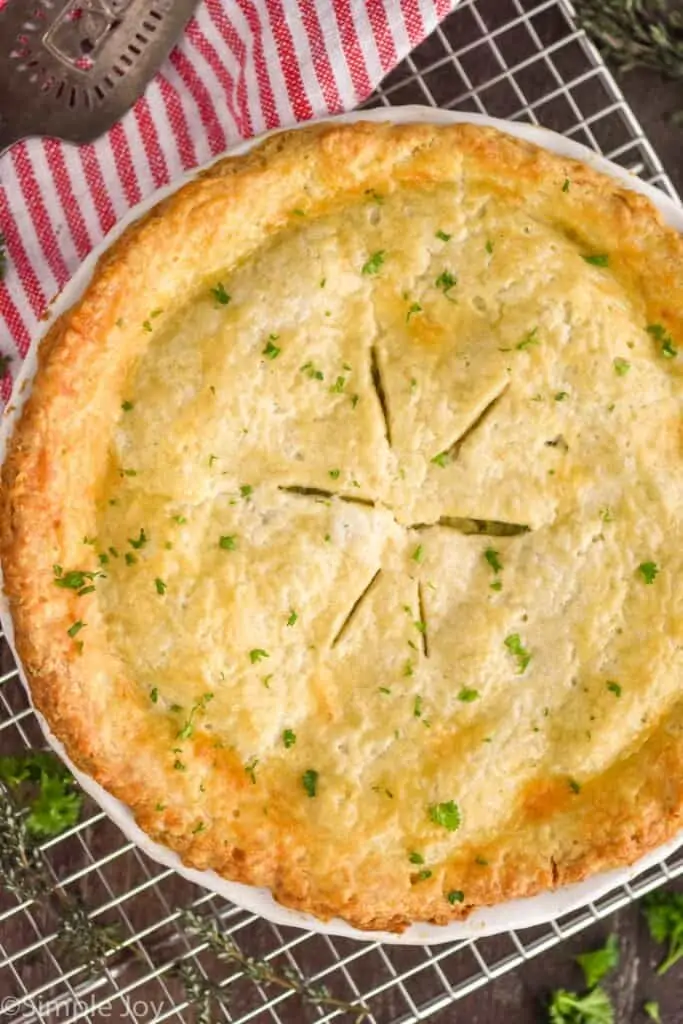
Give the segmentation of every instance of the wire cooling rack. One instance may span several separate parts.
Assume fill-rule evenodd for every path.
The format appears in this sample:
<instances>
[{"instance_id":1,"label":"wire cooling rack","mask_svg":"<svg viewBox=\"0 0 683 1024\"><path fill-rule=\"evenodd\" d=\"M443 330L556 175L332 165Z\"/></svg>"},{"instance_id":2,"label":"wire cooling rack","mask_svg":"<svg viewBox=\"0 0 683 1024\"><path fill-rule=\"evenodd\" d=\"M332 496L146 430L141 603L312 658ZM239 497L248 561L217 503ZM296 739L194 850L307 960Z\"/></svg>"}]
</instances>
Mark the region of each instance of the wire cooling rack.
<instances>
[{"instance_id":1,"label":"wire cooling rack","mask_svg":"<svg viewBox=\"0 0 683 1024\"><path fill-rule=\"evenodd\" d=\"M199 977L215 980L231 998L214 1004L214 1019L240 1024L250 1021L289 1024L329 1021L341 1014L333 1008L304 1005L291 993L247 978L235 967L219 963L179 925L180 910L189 907L218 921L246 955L259 957L277 969L290 968L330 990L338 999L367 1005L373 1024L406 1024L427 1019L482 986L672 878L683 875L683 851L592 905L544 926L473 941L461 941L433 948L403 948L322 936L272 925L190 884L145 857L89 802L80 824L42 847L47 869L64 892L81 899L94 923L116 925L125 947L93 972L68 959L59 940L57 916L41 902L20 902L16 897L0 893L0 1018L16 1024L117 1021L154 1022L195 1019L196 1010L172 970L178 960L193 966ZM649 142L594 48L573 21L571 5L565 0L464 0L455 12L384 81L366 106L423 103L544 124L601 152L674 196L674 190ZM0 750L6 754L44 745L3 637L0 674Z\"/></svg>"}]
</instances>

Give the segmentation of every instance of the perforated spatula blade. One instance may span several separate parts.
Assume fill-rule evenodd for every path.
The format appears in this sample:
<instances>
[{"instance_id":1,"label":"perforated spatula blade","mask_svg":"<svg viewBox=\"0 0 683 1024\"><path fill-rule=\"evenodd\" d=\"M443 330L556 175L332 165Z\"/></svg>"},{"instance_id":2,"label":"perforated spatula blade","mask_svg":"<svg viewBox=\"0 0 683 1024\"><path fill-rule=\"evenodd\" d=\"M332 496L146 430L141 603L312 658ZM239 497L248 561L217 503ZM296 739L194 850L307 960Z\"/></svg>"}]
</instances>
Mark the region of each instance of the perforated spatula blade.
<instances>
[{"instance_id":1,"label":"perforated spatula blade","mask_svg":"<svg viewBox=\"0 0 683 1024\"><path fill-rule=\"evenodd\" d=\"M0 1L0 154L16 140L31 136L49 136L80 143L94 140L124 115L143 91L173 46L197 4L195 0L21 0Z\"/></svg>"}]
</instances>

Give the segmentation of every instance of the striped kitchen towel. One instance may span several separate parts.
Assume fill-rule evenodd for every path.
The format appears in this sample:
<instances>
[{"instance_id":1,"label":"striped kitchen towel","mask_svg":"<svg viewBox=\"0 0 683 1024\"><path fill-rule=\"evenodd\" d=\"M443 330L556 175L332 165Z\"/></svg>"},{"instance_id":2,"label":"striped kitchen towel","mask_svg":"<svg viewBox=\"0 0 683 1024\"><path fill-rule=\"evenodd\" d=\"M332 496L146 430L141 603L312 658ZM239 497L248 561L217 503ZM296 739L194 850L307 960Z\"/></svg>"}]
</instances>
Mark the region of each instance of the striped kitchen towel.
<instances>
[{"instance_id":1,"label":"striped kitchen towel","mask_svg":"<svg viewBox=\"0 0 683 1024\"><path fill-rule=\"evenodd\" d=\"M0 368L5 371L0 384L0 399L8 401L12 382L50 300L60 291L79 263L131 207L184 171L206 161L238 141L268 129L353 108L366 99L378 82L448 14L458 0L202 0L182 39L135 107L106 135L93 144L76 147L49 140L32 140L17 144L0 159L0 228L6 251L4 282L0 285Z\"/></svg>"}]
</instances>

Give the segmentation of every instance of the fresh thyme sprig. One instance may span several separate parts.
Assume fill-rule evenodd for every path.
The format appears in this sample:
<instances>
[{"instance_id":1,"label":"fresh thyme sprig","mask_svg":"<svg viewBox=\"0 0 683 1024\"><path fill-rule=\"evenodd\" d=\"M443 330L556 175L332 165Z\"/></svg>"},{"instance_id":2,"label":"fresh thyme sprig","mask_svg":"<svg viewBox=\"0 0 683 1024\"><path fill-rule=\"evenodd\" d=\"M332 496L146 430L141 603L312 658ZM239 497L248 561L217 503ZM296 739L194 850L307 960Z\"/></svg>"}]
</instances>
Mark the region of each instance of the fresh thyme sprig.
<instances>
[{"instance_id":1,"label":"fresh thyme sprig","mask_svg":"<svg viewBox=\"0 0 683 1024\"><path fill-rule=\"evenodd\" d=\"M184 911L181 915L181 923L187 934L203 941L220 961L238 966L246 976L257 983L271 985L297 993L305 1003L314 1006L323 1006L353 1015L357 1024L365 1020L369 1015L369 1009L361 1004L353 1004L332 996L326 986L314 984L304 979L297 971L290 967L278 969L266 961L254 958L244 953L230 936L220 930L216 921L202 917L191 911Z\"/></svg>"},{"instance_id":2,"label":"fresh thyme sprig","mask_svg":"<svg viewBox=\"0 0 683 1024\"><path fill-rule=\"evenodd\" d=\"M578 21L604 52L626 70L638 66L648 67L670 78L683 78L683 11L675 9L669 0L574 0Z\"/></svg>"}]
</instances>

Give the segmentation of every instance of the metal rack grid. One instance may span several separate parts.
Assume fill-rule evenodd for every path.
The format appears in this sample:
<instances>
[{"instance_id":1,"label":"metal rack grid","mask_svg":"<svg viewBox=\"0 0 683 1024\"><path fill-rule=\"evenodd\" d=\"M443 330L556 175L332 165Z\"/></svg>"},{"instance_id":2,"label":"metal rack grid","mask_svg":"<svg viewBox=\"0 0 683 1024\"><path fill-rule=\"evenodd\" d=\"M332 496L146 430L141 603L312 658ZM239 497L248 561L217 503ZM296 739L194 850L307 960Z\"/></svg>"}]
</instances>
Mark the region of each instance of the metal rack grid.
<instances>
[{"instance_id":1,"label":"metal rack grid","mask_svg":"<svg viewBox=\"0 0 683 1024\"><path fill-rule=\"evenodd\" d=\"M474 941L461 941L433 948L403 948L322 936L272 925L182 880L137 851L94 805L87 803L82 822L42 848L47 868L64 893L79 894L94 922L117 924L125 948L108 959L105 969L86 970L64 957L53 910L0 893L0 1010L14 1024L111 1020L145 1022L192 1021L194 1011L171 968L179 960L193 965L203 977L215 979L230 995L230 1002L214 1003L214 1019L237 1023L273 1021L280 1024L339 1019L339 1011L302 1005L291 993L246 979L239 970L218 963L177 925L180 909L189 907L215 918L245 953L300 971L307 979L326 984L336 997L368 1006L373 1024L403 1024L423 1020L668 880L683 875L683 851L592 905L545 926ZM595 49L576 26L568 0L463 0L457 10L383 82L366 106L424 103L545 124L606 155L675 196L674 190L657 157ZM0 641L0 748L5 753L44 745L3 637Z\"/></svg>"}]
</instances>

